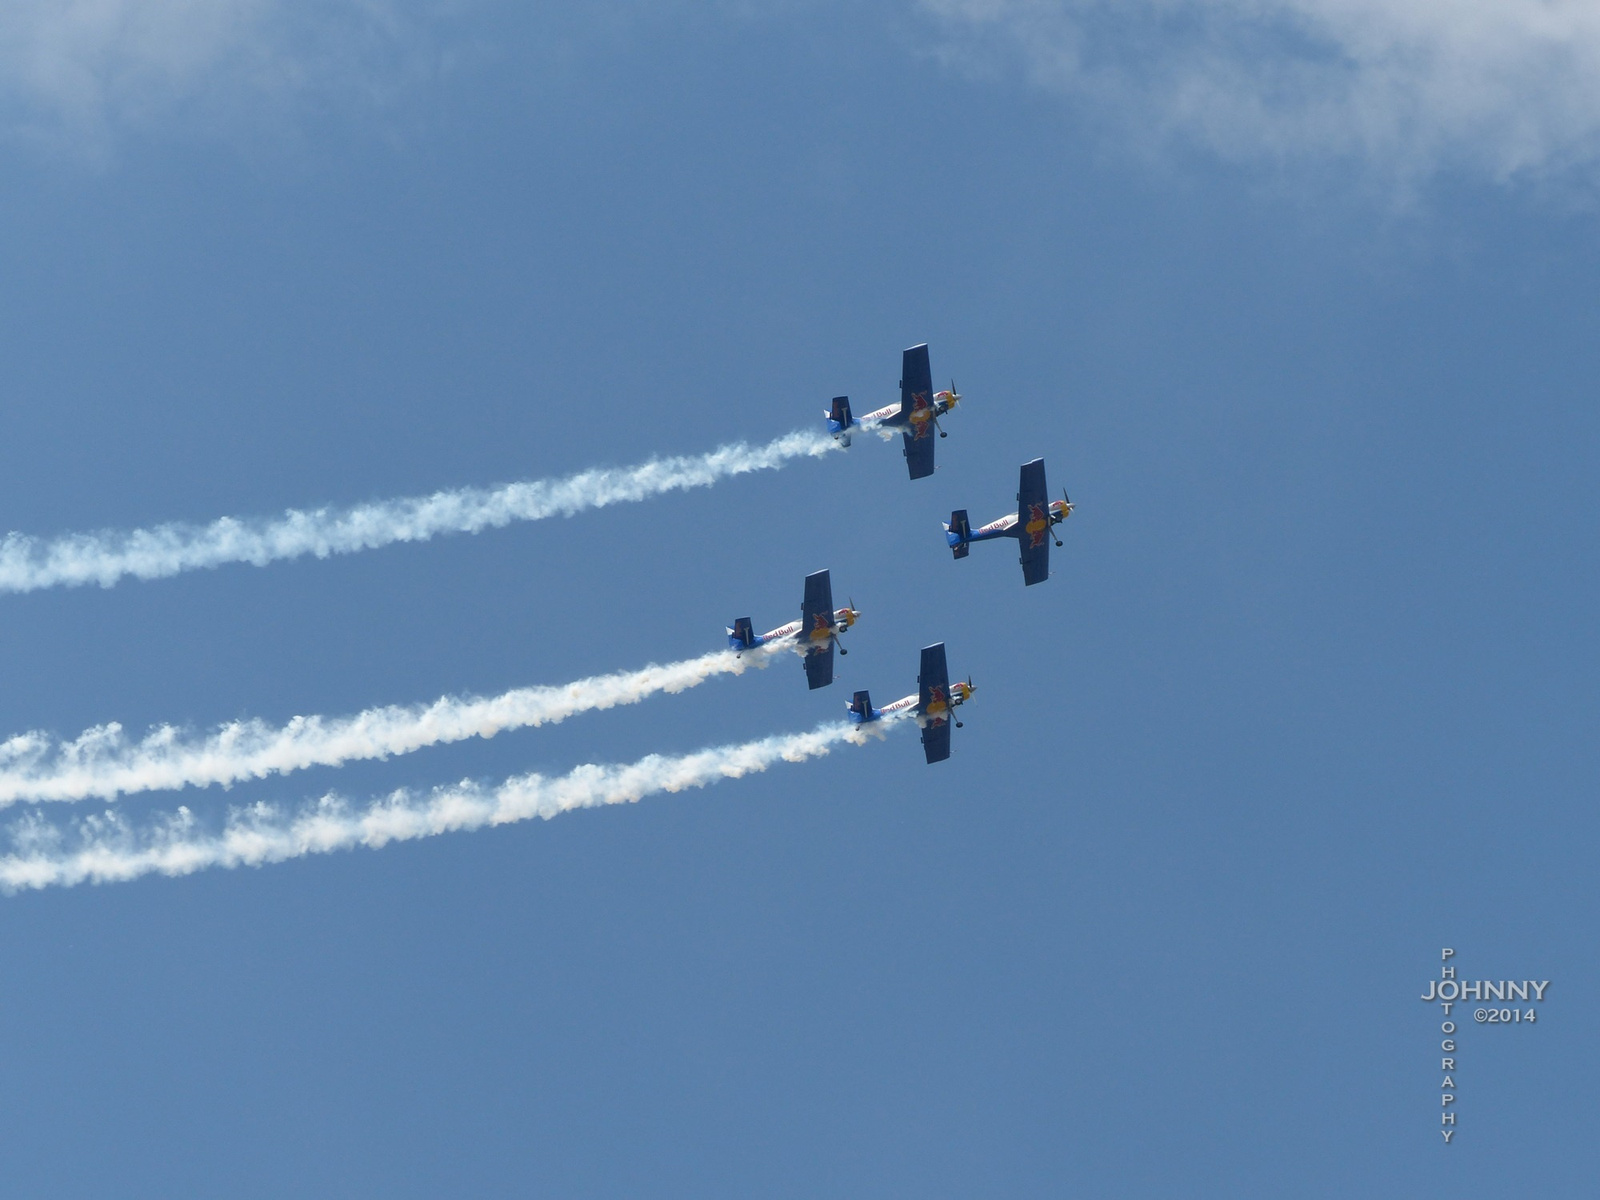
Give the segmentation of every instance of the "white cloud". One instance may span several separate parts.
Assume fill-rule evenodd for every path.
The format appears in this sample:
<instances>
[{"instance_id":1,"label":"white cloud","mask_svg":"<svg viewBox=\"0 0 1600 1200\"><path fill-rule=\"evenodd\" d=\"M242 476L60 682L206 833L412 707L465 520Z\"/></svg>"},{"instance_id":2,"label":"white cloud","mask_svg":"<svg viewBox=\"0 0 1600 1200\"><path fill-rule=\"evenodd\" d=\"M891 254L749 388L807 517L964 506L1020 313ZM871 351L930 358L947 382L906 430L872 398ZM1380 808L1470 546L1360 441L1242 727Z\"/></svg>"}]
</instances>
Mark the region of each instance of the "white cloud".
<instances>
[{"instance_id":1,"label":"white cloud","mask_svg":"<svg viewBox=\"0 0 1600 1200\"><path fill-rule=\"evenodd\" d=\"M1502 178L1551 172L1600 158L1600 4L1593 0L917 0L946 34L940 53L955 62L1020 62L1034 82L1089 101L1097 117L1135 125L1162 138L1179 135L1234 159L1357 158L1388 172L1411 176L1461 166Z\"/></svg>"},{"instance_id":2,"label":"white cloud","mask_svg":"<svg viewBox=\"0 0 1600 1200\"><path fill-rule=\"evenodd\" d=\"M287 112L335 99L360 104L380 103L427 68L423 20L404 16L389 0L0 0L0 127L6 134L72 144L92 151L116 131L176 124L205 129L271 123Z\"/></svg>"}]
</instances>

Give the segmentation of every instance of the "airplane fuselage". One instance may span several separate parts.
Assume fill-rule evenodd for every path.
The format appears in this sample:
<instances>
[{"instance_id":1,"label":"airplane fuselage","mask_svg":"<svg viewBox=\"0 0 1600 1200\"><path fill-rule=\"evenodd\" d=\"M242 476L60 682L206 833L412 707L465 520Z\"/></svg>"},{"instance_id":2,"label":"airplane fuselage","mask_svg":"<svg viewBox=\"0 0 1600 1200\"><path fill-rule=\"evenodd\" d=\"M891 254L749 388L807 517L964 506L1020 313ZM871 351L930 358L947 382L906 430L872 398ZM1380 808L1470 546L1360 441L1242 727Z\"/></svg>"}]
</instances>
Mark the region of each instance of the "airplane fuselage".
<instances>
[{"instance_id":1,"label":"airplane fuselage","mask_svg":"<svg viewBox=\"0 0 1600 1200\"><path fill-rule=\"evenodd\" d=\"M1014 512L969 532L964 539L955 536L946 523L947 539L953 547L962 541L973 542L1012 536L1032 545L1039 545L1047 535L1050 527L1062 523L1070 513L1070 506L1063 500L1040 505L1030 505L1025 521L1021 515Z\"/></svg>"},{"instance_id":2,"label":"airplane fuselage","mask_svg":"<svg viewBox=\"0 0 1600 1200\"><path fill-rule=\"evenodd\" d=\"M827 430L832 434L847 434L851 427L868 430L873 426L881 426L891 430L906 425L906 432L914 437L926 437L933 432L933 419L954 409L958 399L954 392L934 392L933 398L918 391L910 400L910 411L901 417L901 405L886 405L851 421L848 427L837 421L827 421Z\"/></svg>"},{"instance_id":3,"label":"airplane fuselage","mask_svg":"<svg viewBox=\"0 0 1600 1200\"><path fill-rule=\"evenodd\" d=\"M952 709L966 702L971 697L973 689L969 684L959 682L951 685L948 698L938 689L931 695L927 709L914 714L918 726L941 724L948 720ZM849 715L851 720L858 724L917 709L920 696L915 693L896 701L870 710L870 716L850 710Z\"/></svg>"},{"instance_id":4,"label":"airplane fuselage","mask_svg":"<svg viewBox=\"0 0 1600 1200\"><path fill-rule=\"evenodd\" d=\"M842 608L833 612L831 622L825 614L818 614L814 622L814 627L808 631L804 630L802 620L793 621L763 634L753 636L750 645L746 646L730 628L728 632L730 648L739 651L789 640L795 643L796 648L805 651L825 649L837 636L852 627L860 613L848 608Z\"/></svg>"},{"instance_id":5,"label":"airplane fuselage","mask_svg":"<svg viewBox=\"0 0 1600 1200\"><path fill-rule=\"evenodd\" d=\"M972 531L966 540L973 541L989 540L1000 537L1015 536L1014 531L1019 519L1016 513L1012 513Z\"/></svg>"},{"instance_id":6,"label":"airplane fuselage","mask_svg":"<svg viewBox=\"0 0 1600 1200\"><path fill-rule=\"evenodd\" d=\"M891 429L900 428L915 440L930 436L934 429L934 419L949 412L959 400L959 396L949 391L941 391L930 397L919 392L912 397L910 411L903 415L901 403L894 403L852 420L847 424L832 419L831 414L825 411L828 430L845 445L849 445L852 428L868 429L877 428Z\"/></svg>"}]
</instances>

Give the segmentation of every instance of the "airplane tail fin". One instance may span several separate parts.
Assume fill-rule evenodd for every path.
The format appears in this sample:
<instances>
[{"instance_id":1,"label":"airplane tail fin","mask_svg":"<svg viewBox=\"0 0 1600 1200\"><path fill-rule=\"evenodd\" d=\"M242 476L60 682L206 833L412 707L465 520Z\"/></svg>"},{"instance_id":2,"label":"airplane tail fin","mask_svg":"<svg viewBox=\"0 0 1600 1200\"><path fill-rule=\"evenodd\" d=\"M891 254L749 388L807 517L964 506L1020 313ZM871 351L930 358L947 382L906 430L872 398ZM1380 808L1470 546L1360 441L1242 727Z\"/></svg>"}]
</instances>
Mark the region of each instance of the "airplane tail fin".
<instances>
[{"instance_id":1,"label":"airplane tail fin","mask_svg":"<svg viewBox=\"0 0 1600 1200\"><path fill-rule=\"evenodd\" d=\"M733 627L728 629L730 647L736 649L752 649L755 644L752 621L750 617L741 617L736 619Z\"/></svg>"},{"instance_id":2,"label":"airplane tail fin","mask_svg":"<svg viewBox=\"0 0 1600 1200\"><path fill-rule=\"evenodd\" d=\"M836 436L847 447L850 442L850 430L854 422L848 396L833 397L831 409L827 412L827 421L829 432Z\"/></svg>"},{"instance_id":3,"label":"airplane tail fin","mask_svg":"<svg viewBox=\"0 0 1600 1200\"><path fill-rule=\"evenodd\" d=\"M852 718L859 722L869 721L874 719L869 692L865 690L854 692L854 698L847 708Z\"/></svg>"},{"instance_id":4,"label":"airplane tail fin","mask_svg":"<svg viewBox=\"0 0 1600 1200\"><path fill-rule=\"evenodd\" d=\"M966 558L970 550L970 526L966 509L952 511L950 522L945 526L947 543L952 550L954 559Z\"/></svg>"}]
</instances>

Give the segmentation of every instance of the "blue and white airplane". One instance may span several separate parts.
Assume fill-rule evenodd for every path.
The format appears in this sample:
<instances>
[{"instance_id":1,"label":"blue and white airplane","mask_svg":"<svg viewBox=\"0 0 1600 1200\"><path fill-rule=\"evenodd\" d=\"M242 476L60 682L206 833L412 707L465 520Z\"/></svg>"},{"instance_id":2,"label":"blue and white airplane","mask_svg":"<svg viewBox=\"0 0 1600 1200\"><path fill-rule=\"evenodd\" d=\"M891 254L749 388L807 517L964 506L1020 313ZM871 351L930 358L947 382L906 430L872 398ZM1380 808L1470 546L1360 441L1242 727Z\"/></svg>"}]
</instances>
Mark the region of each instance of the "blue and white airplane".
<instances>
[{"instance_id":1,"label":"blue and white airplane","mask_svg":"<svg viewBox=\"0 0 1600 1200\"><path fill-rule=\"evenodd\" d=\"M941 438L948 436L938 425L938 418L953 409L961 398L952 385L949 391L933 392L927 344L921 344L904 350L900 404L883 407L858 419L852 416L848 397L836 397L826 414L828 431L845 446L849 446L852 428L901 428L903 433L904 451L911 480L927 477L934 472L934 444L930 435L937 428Z\"/></svg>"},{"instance_id":2,"label":"blue and white airplane","mask_svg":"<svg viewBox=\"0 0 1600 1200\"><path fill-rule=\"evenodd\" d=\"M1025 464L1020 469L1017 513L1008 515L974 530L970 528L966 510L953 511L950 522L943 524L947 542L956 560L967 557L971 542L1010 537L1018 540L1025 587L1049 578L1049 541L1053 539L1059 548L1063 543L1053 533L1053 527L1071 515L1074 507L1064 491L1061 501L1048 501L1044 462L1041 457Z\"/></svg>"},{"instance_id":3,"label":"blue and white airplane","mask_svg":"<svg viewBox=\"0 0 1600 1200\"><path fill-rule=\"evenodd\" d=\"M945 643L937 643L921 650L921 670L918 677L919 692L880 708L873 708L868 691L857 691L848 707L851 720L859 725L910 710L922 731L921 738L926 760L929 764L947 759L951 752L951 721L958 728L964 724L954 718L954 709L971 698L975 690L971 680L949 684Z\"/></svg>"},{"instance_id":4,"label":"blue and white airplane","mask_svg":"<svg viewBox=\"0 0 1600 1200\"><path fill-rule=\"evenodd\" d=\"M809 687L815 689L829 685L833 680L833 652L836 645L841 655L849 653L839 642L839 636L856 622L860 614L853 606L835 610L832 605L830 571L822 570L805 577L801 620L789 623L762 635L754 635L751 617L739 617L727 631L730 648L738 652L788 641L804 655L804 665Z\"/></svg>"}]
</instances>

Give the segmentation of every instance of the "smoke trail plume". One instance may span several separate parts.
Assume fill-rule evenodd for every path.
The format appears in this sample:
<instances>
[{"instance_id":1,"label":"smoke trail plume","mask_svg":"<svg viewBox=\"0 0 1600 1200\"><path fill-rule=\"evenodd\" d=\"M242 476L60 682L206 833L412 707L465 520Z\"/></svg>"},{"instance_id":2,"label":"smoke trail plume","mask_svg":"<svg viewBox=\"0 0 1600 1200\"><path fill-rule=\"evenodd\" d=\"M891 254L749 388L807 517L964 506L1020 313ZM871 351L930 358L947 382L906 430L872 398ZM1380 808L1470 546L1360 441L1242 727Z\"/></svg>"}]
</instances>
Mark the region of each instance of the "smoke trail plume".
<instances>
[{"instance_id":1,"label":"smoke trail plume","mask_svg":"<svg viewBox=\"0 0 1600 1200\"><path fill-rule=\"evenodd\" d=\"M20 801L71 801L190 786L223 785L318 766L337 766L349 761L383 758L473 737L492 737L503 730L557 723L574 714L640 702L652 694L683 692L717 675L742 674L749 666L765 667L775 655L794 650L791 644L779 643L742 652L723 650L680 662L582 679L566 685L520 688L492 697L444 697L428 705L378 707L347 717L300 716L279 727L257 720L231 722L203 738L188 738L176 727L161 726L136 743L127 741L118 723L94 727L70 742L56 743L44 733L31 732L0 742L0 807Z\"/></svg>"},{"instance_id":2,"label":"smoke trail plume","mask_svg":"<svg viewBox=\"0 0 1600 1200\"><path fill-rule=\"evenodd\" d=\"M15 852L0 859L0 889L7 891L125 881L153 873L176 877L209 868L256 866L362 846L377 849L386 844L557 815L578 808L633 802L658 792L676 792L762 771L780 761L799 762L829 753L834 746L882 734L892 722L827 725L809 733L776 737L674 757L652 755L628 765L584 765L557 779L529 773L490 788L467 781L420 796L403 789L358 810L332 793L291 815L268 803L232 809L220 831L208 832L186 806L138 830L115 811L81 819L65 830L44 820L36 810L11 828Z\"/></svg>"},{"instance_id":3,"label":"smoke trail plume","mask_svg":"<svg viewBox=\"0 0 1600 1200\"><path fill-rule=\"evenodd\" d=\"M473 533L519 521L537 520L712 484L729 476L778 467L799 456L818 457L837 448L826 434L799 431L759 447L737 442L703 455L655 459L634 467L592 470L558 480L520 482L493 489L462 489L341 509L290 510L277 519L222 518L204 526L173 524L128 531L105 531L41 540L13 532L0 541L0 592L26 592L54 586L112 585L127 576L148 580L239 561L257 566L307 555L326 557L454 533Z\"/></svg>"}]
</instances>

